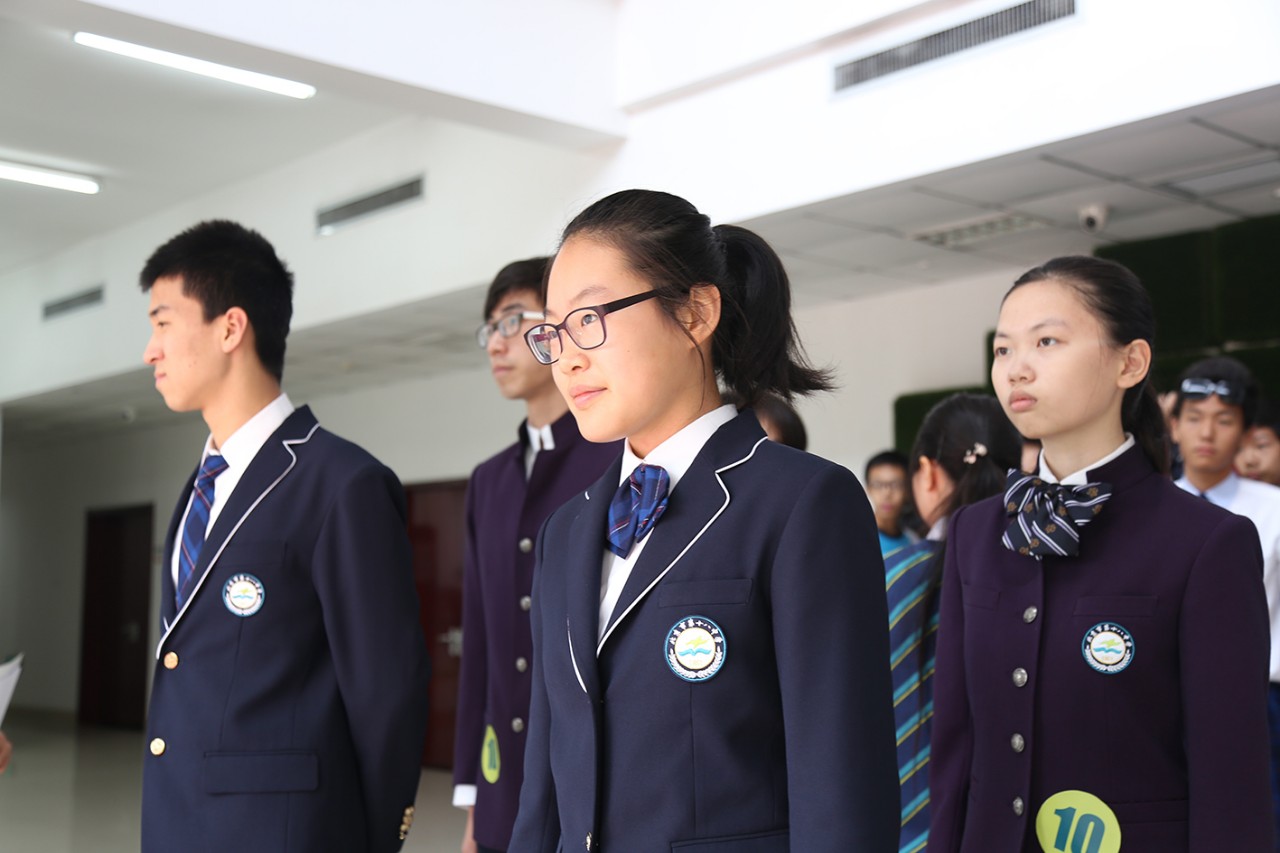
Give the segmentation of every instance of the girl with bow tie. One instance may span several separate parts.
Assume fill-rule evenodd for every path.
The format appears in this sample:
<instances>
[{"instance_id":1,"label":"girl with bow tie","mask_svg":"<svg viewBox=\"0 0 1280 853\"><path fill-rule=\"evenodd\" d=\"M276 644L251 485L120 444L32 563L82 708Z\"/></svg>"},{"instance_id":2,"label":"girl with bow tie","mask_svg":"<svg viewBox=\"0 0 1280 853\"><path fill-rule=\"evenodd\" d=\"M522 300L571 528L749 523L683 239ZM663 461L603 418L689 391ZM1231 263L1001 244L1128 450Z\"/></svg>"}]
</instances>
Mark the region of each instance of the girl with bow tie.
<instances>
[{"instance_id":1,"label":"girl with bow tie","mask_svg":"<svg viewBox=\"0 0 1280 853\"><path fill-rule=\"evenodd\" d=\"M898 802L882 569L872 512L855 476L835 464L767 440L753 412L722 405L718 381L750 403L770 391L785 399L830 387L829 377L804 360L791 322L788 281L776 253L753 232L729 225L714 226L687 201L664 193L631 189L589 206L567 226L546 283L546 321L526 334L535 356L551 367L584 436L593 442L626 439L622 456L596 484L551 515L539 538L533 595L534 679L523 788L511 853L555 853L560 850L708 853L887 853L896 849Z\"/></svg>"},{"instance_id":2,"label":"girl with bow tie","mask_svg":"<svg viewBox=\"0 0 1280 853\"><path fill-rule=\"evenodd\" d=\"M950 525L943 582L932 745L930 850L961 853L1251 851L1272 850L1266 716L1269 630L1258 537L1251 523L1180 490L1170 480L1164 422L1148 379L1155 328L1152 304L1136 276L1118 264L1090 257L1059 257L1022 275L1003 299L994 340L993 385L1010 419L1023 435L1043 442L1037 472L1010 471L1004 494L957 511Z\"/></svg>"}]
</instances>

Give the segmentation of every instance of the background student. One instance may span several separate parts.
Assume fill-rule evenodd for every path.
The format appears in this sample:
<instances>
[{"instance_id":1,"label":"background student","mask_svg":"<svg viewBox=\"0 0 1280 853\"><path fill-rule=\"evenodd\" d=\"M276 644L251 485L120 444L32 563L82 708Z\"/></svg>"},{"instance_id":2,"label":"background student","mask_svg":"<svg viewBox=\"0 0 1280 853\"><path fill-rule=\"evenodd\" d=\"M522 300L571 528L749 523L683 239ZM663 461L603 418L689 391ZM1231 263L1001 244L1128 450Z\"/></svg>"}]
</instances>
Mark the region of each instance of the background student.
<instances>
[{"instance_id":1,"label":"background student","mask_svg":"<svg viewBox=\"0 0 1280 853\"><path fill-rule=\"evenodd\" d=\"M785 397L828 388L828 376L807 366L794 336L787 279L777 256L756 234L731 226L715 226L682 198L632 189L588 206L567 228L549 276L546 324L526 336L543 362L554 363L555 379L587 439L627 441L623 454L600 480L550 517L540 540L534 597L535 678L524 788L511 850L522 853L563 850L883 853L896 849L898 806L882 566L869 505L854 475L837 465L767 440L754 414L722 404L717 379L752 403L764 391Z\"/></svg>"},{"instance_id":2,"label":"background student","mask_svg":"<svg viewBox=\"0 0 1280 853\"><path fill-rule=\"evenodd\" d=\"M1016 429L1043 442L1039 474L1012 474L1004 495L958 510L950 524L943 586L932 751L930 850L976 853L1015 853L1028 850L1122 850L1126 853L1270 849L1273 842L1267 775L1266 718L1268 620L1257 534L1251 522L1180 490L1165 476L1168 460L1163 416L1148 383L1155 323L1150 299L1132 272L1105 259L1057 258L1019 277L1001 305L994 344L993 386Z\"/></svg>"},{"instance_id":3,"label":"background student","mask_svg":"<svg viewBox=\"0 0 1280 853\"><path fill-rule=\"evenodd\" d=\"M1252 426L1247 432L1235 463L1241 476L1280 487L1280 406L1268 400L1261 400Z\"/></svg>"},{"instance_id":4,"label":"background student","mask_svg":"<svg viewBox=\"0 0 1280 853\"><path fill-rule=\"evenodd\" d=\"M534 543L543 522L553 510L594 482L620 451L619 444L593 444L583 439L553 379L551 368L537 361L523 339L524 332L543 319L542 286L550 258L541 257L510 263L496 275L487 294L477 340L487 354L494 380L504 398L523 401L526 417L517 430L517 441L475 468L467 492L463 622L464 634L455 741L454 804L469 809L461 853L490 853L507 850L515 818L523 774L525 731L528 718L533 651L529 623L534 565Z\"/></svg>"},{"instance_id":5,"label":"background student","mask_svg":"<svg viewBox=\"0 0 1280 853\"><path fill-rule=\"evenodd\" d=\"M909 491L908 478L908 460L903 454L895 450L886 450L874 455L866 464L864 473L866 490L871 501L878 530L881 553L885 555L918 541L918 535L905 524Z\"/></svg>"},{"instance_id":6,"label":"background student","mask_svg":"<svg viewBox=\"0 0 1280 853\"><path fill-rule=\"evenodd\" d=\"M943 554L949 517L961 507L1002 492L1007 470L1018 467L1023 441L992 396L958 393L938 402L924 418L910 455L913 502L930 531L924 540L891 553L885 560L901 801L900 853L919 853L926 849L930 815L928 778L933 709L933 688Z\"/></svg>"}]
</instances>

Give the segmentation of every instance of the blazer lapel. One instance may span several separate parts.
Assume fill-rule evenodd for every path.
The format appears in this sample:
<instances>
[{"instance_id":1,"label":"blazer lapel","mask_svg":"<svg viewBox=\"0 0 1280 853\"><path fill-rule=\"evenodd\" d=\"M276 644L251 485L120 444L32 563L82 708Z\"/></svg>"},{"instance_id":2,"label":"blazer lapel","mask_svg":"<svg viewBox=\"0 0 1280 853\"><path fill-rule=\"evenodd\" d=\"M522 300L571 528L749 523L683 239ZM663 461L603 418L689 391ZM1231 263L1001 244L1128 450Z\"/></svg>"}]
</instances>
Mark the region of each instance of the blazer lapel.
<instances>
[{"instance_id":1,"label":"blazer lapel","mask_svg":"<svg viewBox=\"0 0 1280 853\"><path fill-rule=\"evenodd\" d=\"M597 655L618 626L653 588L674 569L686 551L714 525L731 501L731 494L719 474L750 458L759 442L766 439L753 412L747 411L722 427L711 437L672 493L666 510L631 572L610 618L610 623L597 646Z\"/></svg>"},{"instance_id":2,"label":"blazer lapel","mask_svg":"<svg viewBox=\"0 0 1280 853\"><path fill-rule=\"evenodd\" d=\"M242 525L266 497L292 470L297 460L294 446L305 443L319 426L308 406L295 411L263 445L253 459L220 512L202 548L194 570L198 578L181 609L168 624L156 651L157 660L167 639L204 588L206 579L223 551Z\"/></svg>"},{"instance_id":3,"label":"blazer lapel","mask_svg":"<svg viewBox=\"0 0 1280 853\"><path fill-rule=\"evenodd\" d=\"M176 617L175 582L173 575L173 550L178 537L178 528L190 499L197 473L193 472L186 483L176 504L169 523L163 549L164 560L161 566L162 592L161 608L162 628L166 632Z\"/></svg>"},{"instance_id":4,"label":"blazer lapel","mask_svg":"<svg viewBox=\"0 0 1280 853\"><path fill-rule=\"evenodd\" d=\"M598 696L598 676L595 652L598 635L602 565L609 502L616 490L621 462L620 456L588 491L582 509L572 523L570 536L571 546L568 551L565 569L567 576L567 640L572 664L584 691L591 696ZM553 642L555 627L549 625L544 627L547 642Z\"/></svg>"}]
</instances>

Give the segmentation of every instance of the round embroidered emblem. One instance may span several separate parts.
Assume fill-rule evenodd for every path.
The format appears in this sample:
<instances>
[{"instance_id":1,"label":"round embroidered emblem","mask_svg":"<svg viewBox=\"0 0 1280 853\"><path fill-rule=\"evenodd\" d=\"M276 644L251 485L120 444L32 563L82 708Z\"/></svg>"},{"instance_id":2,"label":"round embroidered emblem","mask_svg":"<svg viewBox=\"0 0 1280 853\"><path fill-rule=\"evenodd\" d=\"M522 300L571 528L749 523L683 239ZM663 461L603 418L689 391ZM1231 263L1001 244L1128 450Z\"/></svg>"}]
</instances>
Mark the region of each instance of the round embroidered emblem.
<instances>
[{"instance_id":1,"label":"round embroidered emblem","mask_svg":"<svg viewBox=\"0 0 1280 853\"><path fill-rule=\"evenodd\" d=\"M223 594L224 603L229 612L237 616L246 617L254 615L262 608L265 598L265 591L263 585L259 579L253 575L241 573L234 575L229 579L224 587Z\"/></svg>"},{"instance_id":2,"label":"round embroidered emblem","mask_svg":"<svg viewBox=\"0 0 1280 853\"><path fill-rule=\"evenodd\" d=\"M677 622L668 633L664 648L665 657L671 671L681 679L691 682L702 682L714 677L721 669L725 661L727 648L724 636L719 626L709 618L694 615L686 617Z\"/></svg>"},{"instance_id":3,"label":"round embroidered emblem","mask_svg":"<svg viewBox=\"0 0 1280 853\"><path fill-rule=\"evenodd\" d=\"M1098 672L1109 675L1121 672L1133 662L1135 647L1133 636L1122 626L1113 622L1102 622L1095 625L1086 633L1082 642L1082 654L1088 665Z\"/></svg>"}]
</instances>

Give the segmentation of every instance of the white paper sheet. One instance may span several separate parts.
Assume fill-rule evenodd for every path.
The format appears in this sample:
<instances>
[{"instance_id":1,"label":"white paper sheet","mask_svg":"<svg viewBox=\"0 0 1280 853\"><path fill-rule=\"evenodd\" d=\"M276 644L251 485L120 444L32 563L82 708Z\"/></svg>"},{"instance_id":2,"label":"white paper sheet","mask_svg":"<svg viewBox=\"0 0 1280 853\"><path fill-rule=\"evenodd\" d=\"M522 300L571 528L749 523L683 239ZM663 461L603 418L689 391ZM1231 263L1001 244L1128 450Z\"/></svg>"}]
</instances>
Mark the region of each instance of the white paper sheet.
<instances>
[{"instance_id":1,"label":"white paper sheet","mask_svg":"<svg viewBox=\"0 0 1280 853\"><path fill-rule=\"evenodd\" d=\"M0 665L0 727L2 725L20 675L21 674L23 655L20 653Z\"/></svg>"}]
</instances>

